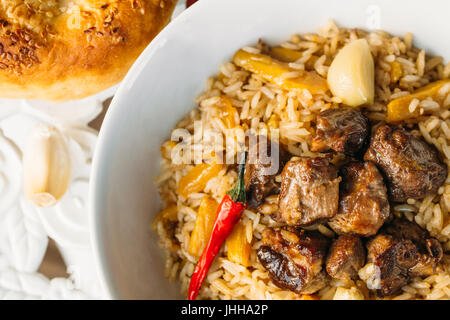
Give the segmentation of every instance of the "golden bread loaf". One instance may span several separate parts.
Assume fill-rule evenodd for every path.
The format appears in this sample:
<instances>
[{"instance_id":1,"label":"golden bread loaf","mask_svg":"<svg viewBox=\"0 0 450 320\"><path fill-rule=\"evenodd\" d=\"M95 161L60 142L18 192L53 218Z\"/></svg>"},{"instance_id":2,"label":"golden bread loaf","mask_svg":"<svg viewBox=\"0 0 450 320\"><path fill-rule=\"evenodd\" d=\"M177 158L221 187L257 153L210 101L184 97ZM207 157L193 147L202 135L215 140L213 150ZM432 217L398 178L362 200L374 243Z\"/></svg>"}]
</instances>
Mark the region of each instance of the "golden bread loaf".
<instances>
[{"instance_id":1,"label":"golden bread loaf","mask_svg":"<svg viewBox=\"0 0 450 320\"><path fill-rule=\"evenodd\" d=\"M117 83L122 79L137 57L154 37L168 23L177 0L0 0L0 97L54 100L68 100L84 98L108 88Z\"/></svg>"}]
</instances>

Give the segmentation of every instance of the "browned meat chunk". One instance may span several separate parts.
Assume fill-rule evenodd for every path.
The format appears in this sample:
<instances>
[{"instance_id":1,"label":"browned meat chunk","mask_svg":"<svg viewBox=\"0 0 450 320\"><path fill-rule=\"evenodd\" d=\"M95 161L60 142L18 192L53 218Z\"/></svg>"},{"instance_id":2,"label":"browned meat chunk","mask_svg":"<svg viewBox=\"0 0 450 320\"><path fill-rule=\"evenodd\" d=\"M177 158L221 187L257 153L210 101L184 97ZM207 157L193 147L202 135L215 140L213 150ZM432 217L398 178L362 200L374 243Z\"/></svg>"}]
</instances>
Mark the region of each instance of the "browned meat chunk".
<instances>
[{"instance_id":1,"label":"browned meat chunk","mask_svg":"<svg viewBox=\"0 0 450 320\"><path fill-rule=\"evenodd\" d=\"M325 158L316 158L303 157L299 158L294 158L287 163L282 172L282 176L281 191L279 197L279 209L275 217L278 221L283 222L289 225L303 226L335 216L338 208L339 188L339 183L341 179L337 176L337 168Z\"/></svg>"},{"instance_id":2,"label":"browned meat chunk","mask_svg":"<svg viewBox=\"0 0 450 320\"><path fill-rule=\"evenodd\" d=\"M331 228L339 234L353 234L363 236L374 236L389 216L390 212L387 191L382 176L374 164L370 162L352 162L341 168L340 173L342 180L340 191L340 198L338 214L328 222Z\"/></svg>"},{"instance_id":3,"label":"browned meat chunk","mask_svg":"<svg viewBox=\"0 0 450 320\"><path fill-rule=\"evenodd\" d=\"M358 270L364 265L365 259L365 250L361 240L358 236L348 235L342 235L332 242L326 261L326 269L329 275L335 278L345 280L353 280L358 279Z\"/></svg>"},{"instance_id":4,"label":"browned meat chunk","mask_svg":"<svg viewBox=\"0 0 450 320\"><path fill-rule=\"evenodd\" d=\"M259 136L249 144L249 154L246 167L244 180L246 189L250 197L249 202L249 206L256 209L264 200L268 195L279 193L280 187L280 183L275 182L275 177L281 173L284 165L289 159L288 153L278 143L271 141L266 136Z\"/></svg>"},{"instance_id":5,"label":"browned meat chunk","mask_svg":"<svg viewBox=\"0 0 450 320\"><path fill-rule=\"evenodd\" d=\"M439 242L435 239L429 236L428 232L422 229L414 223L404 220L393 221L392 224L382 229L381 233L369 241L367 245L368 254L367 261L374 266L371 281L376 284L375 288L380 296L388 296L397 293L402 287L408 283L411 277L420 276L427 276L434 273L443 254L442 248Z\"/></svg>"},{"instance_id":6,"label":"browned meat chunk","mask_svg":"<svg viewBox=\"0 0 450 320\"><path fill-rule=\"evenodd\" d=\"M389 194L392 200L398 202L405 202L408 198L417 199L421 199L430 194L436 193L438 189L444 182L447 176L447 169L445 165L440 162L436 150L422 139L412 134L401 127L385 125L379 128L371 140L370 146L363 159L372 161L376 163L378 167L384 174L388 181L388 186Z\"/></svg>"},{"instance_id":7,"label":"browned meat chunk","mask_svg":"<svg viewBox=\"0 0 450 320\"><path fill-rule=\"evenodd\" d=\"M368 242L367 247L368 253L367 260L374 265L373 271L374 273L371 277L372 285L367 284L369 289L377 289L379 296L388 296L396 293L409 282L408 269L415 265L417 256L416 248L410 240L401 240L390 235L384 234L380 234Z\"/></svg>"},{"instance_id":8,"label":"browned meat chunk","mask_svg":"<svg viewBox=\"0 0 450 320\"><path fill-rule=\"evenodd\" d=\"M358 109L344 107L325 110L318 115L317 122L316 136L312 139L312 150L318 152L324 152L332 150L352 156L358 154L365 142L369 134L369 121Z\"/></svg>"},{"instance_id":9,"label":"browned meat chunk","mask_svg":"<svg viewBox=\"0 0 450 320\"><path fill-rule=\"evenodd\" d=\"M314 293L324 287L327 283L328 277L323 267L328 244L328 239L316 231L307 231L293 227L285 227L283 228L268 228L263 231L262 238L262 246L258 249L257 253L259 260L263 266L269 273L273 282L279 287L293 291L297 293L308 294Z\"/></svg>"},{"instance_id":10,"label":"browned meat chunk","mask_svg":"<svg viewBox=\"0 0 450 320\"><path fill-rule=\"evenodd\" d=\"M403 239L408 239L413 242L417 249L418 255L417 264L408 271L411 276L428 276L435 273L439 262L443 256L443 250L440 242L436 239L430 236L427 230L423 229L418 225L405 219L399 219L388 225L384 228L383 232Z\"/></svg>"}]
</instances>

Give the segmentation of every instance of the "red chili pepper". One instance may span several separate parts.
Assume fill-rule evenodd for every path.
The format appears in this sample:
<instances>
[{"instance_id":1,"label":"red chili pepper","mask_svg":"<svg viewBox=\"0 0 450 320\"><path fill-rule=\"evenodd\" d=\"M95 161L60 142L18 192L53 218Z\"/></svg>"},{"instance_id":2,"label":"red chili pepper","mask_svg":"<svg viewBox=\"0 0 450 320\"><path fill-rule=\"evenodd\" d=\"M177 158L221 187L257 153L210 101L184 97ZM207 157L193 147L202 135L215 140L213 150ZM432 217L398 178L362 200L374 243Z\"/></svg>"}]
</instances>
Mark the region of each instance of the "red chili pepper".
<instances>
[{"instance_id":1,"label":"red chili pepper","mask_svg":"<svg viewBox=\"0 0 450 320\"><path fill-rule=\"evenodd\" d=\"M190 7L192 5L196 2L198 1L196 0L187 0L186 3L186 8Z\"/></svg>"},{"instance_id":2,"label":"red chili pepper","mask_svg":"<svg viewBox=\"0 0 450 320\"><path fill-rule=\"evenodd\" d=\"M195 300L208 271L215 257L219 251L222 244L229 235L235 225L240 219L242 213L247 206L246 193L244 183L245 162L247 153L245 151L244 156L244 161L239 167L238 179L236 184L225 196L219 206L211 234L208 242L198 262L191 278L188 295L188 300Z\"/></svg>"}]
</instances>

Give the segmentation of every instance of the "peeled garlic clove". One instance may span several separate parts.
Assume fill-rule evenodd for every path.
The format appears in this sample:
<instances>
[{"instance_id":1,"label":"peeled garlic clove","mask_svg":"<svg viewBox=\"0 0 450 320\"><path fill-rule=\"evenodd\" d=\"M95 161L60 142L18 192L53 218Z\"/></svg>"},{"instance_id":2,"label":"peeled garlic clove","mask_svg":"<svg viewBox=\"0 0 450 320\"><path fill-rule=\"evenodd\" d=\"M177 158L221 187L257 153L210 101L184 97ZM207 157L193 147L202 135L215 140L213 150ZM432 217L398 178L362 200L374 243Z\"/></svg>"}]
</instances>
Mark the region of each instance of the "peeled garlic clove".
<instances>
[{"instance_id":1,"label":"peeled garlic clove","mask_svg":"<svg viewBox=\"0 0 450 320\"><path fill-rule=\"evenodd\" d=\"M344 104L355 107L361 105L369 103L373 103L374 97L374 89L375 75L373 58L368 44L365 39L360 39L352 42L341 49L334 59L328 71L328 85L334 96L341 98Z\"/></svg>"},{"instance_id":2,"label":"peeled garlic clove","mask_svg":"<svg viewBox=\"0 0 450 320\"><path fill-rule=\"evenodd\" d=\"M64 138L60 131L54 127L39 125L32 130L28 143L24 152L24 189L26 197L37 205L43 207L53 206L66 192L70 183L71 169L70 155Z\"/></svg>"}]
</instances>

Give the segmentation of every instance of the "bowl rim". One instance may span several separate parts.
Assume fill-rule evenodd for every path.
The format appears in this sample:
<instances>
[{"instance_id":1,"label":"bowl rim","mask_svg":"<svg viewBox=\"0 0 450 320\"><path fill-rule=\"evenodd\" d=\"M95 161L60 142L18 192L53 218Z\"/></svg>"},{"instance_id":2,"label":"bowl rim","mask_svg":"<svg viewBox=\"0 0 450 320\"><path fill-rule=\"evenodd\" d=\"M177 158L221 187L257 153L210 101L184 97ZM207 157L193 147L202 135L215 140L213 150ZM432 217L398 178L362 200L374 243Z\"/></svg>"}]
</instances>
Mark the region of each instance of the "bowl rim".
<instances>
[{"instance_id":1,"label":"bowl rim","mask_svg":"<svg viewBox=\"0 0 450 320\"><path fill-rule=\"evenodd\" d=\"M200 2L204 3L207 1L199 1L190 6L173 19L169 23L149 44L135 61L120 84L109 106L101 125L96 144L92 161L90 181L89 185L88 204L89 226L95 269L97 273L103 293L106 299L120 299L119 294L113 285L111 279L112 275L107 263L107 259L103 250L103 241L100 230L102 228L101 217L97 194L102 192L102 185L104 180L100 176L101 170L99 170L107 153L108 146L104 141L113 127L114 119L119 117L120 107L123 100L126 96L126 92L129 88L129 84L134 82L134 79L139 76L143 68L148 62L156 51L155 49L162 45L167 35L187 18L198 10ZM211 1L221 1L219 0L208 0Z\"/></svg>"}]
</instances>

